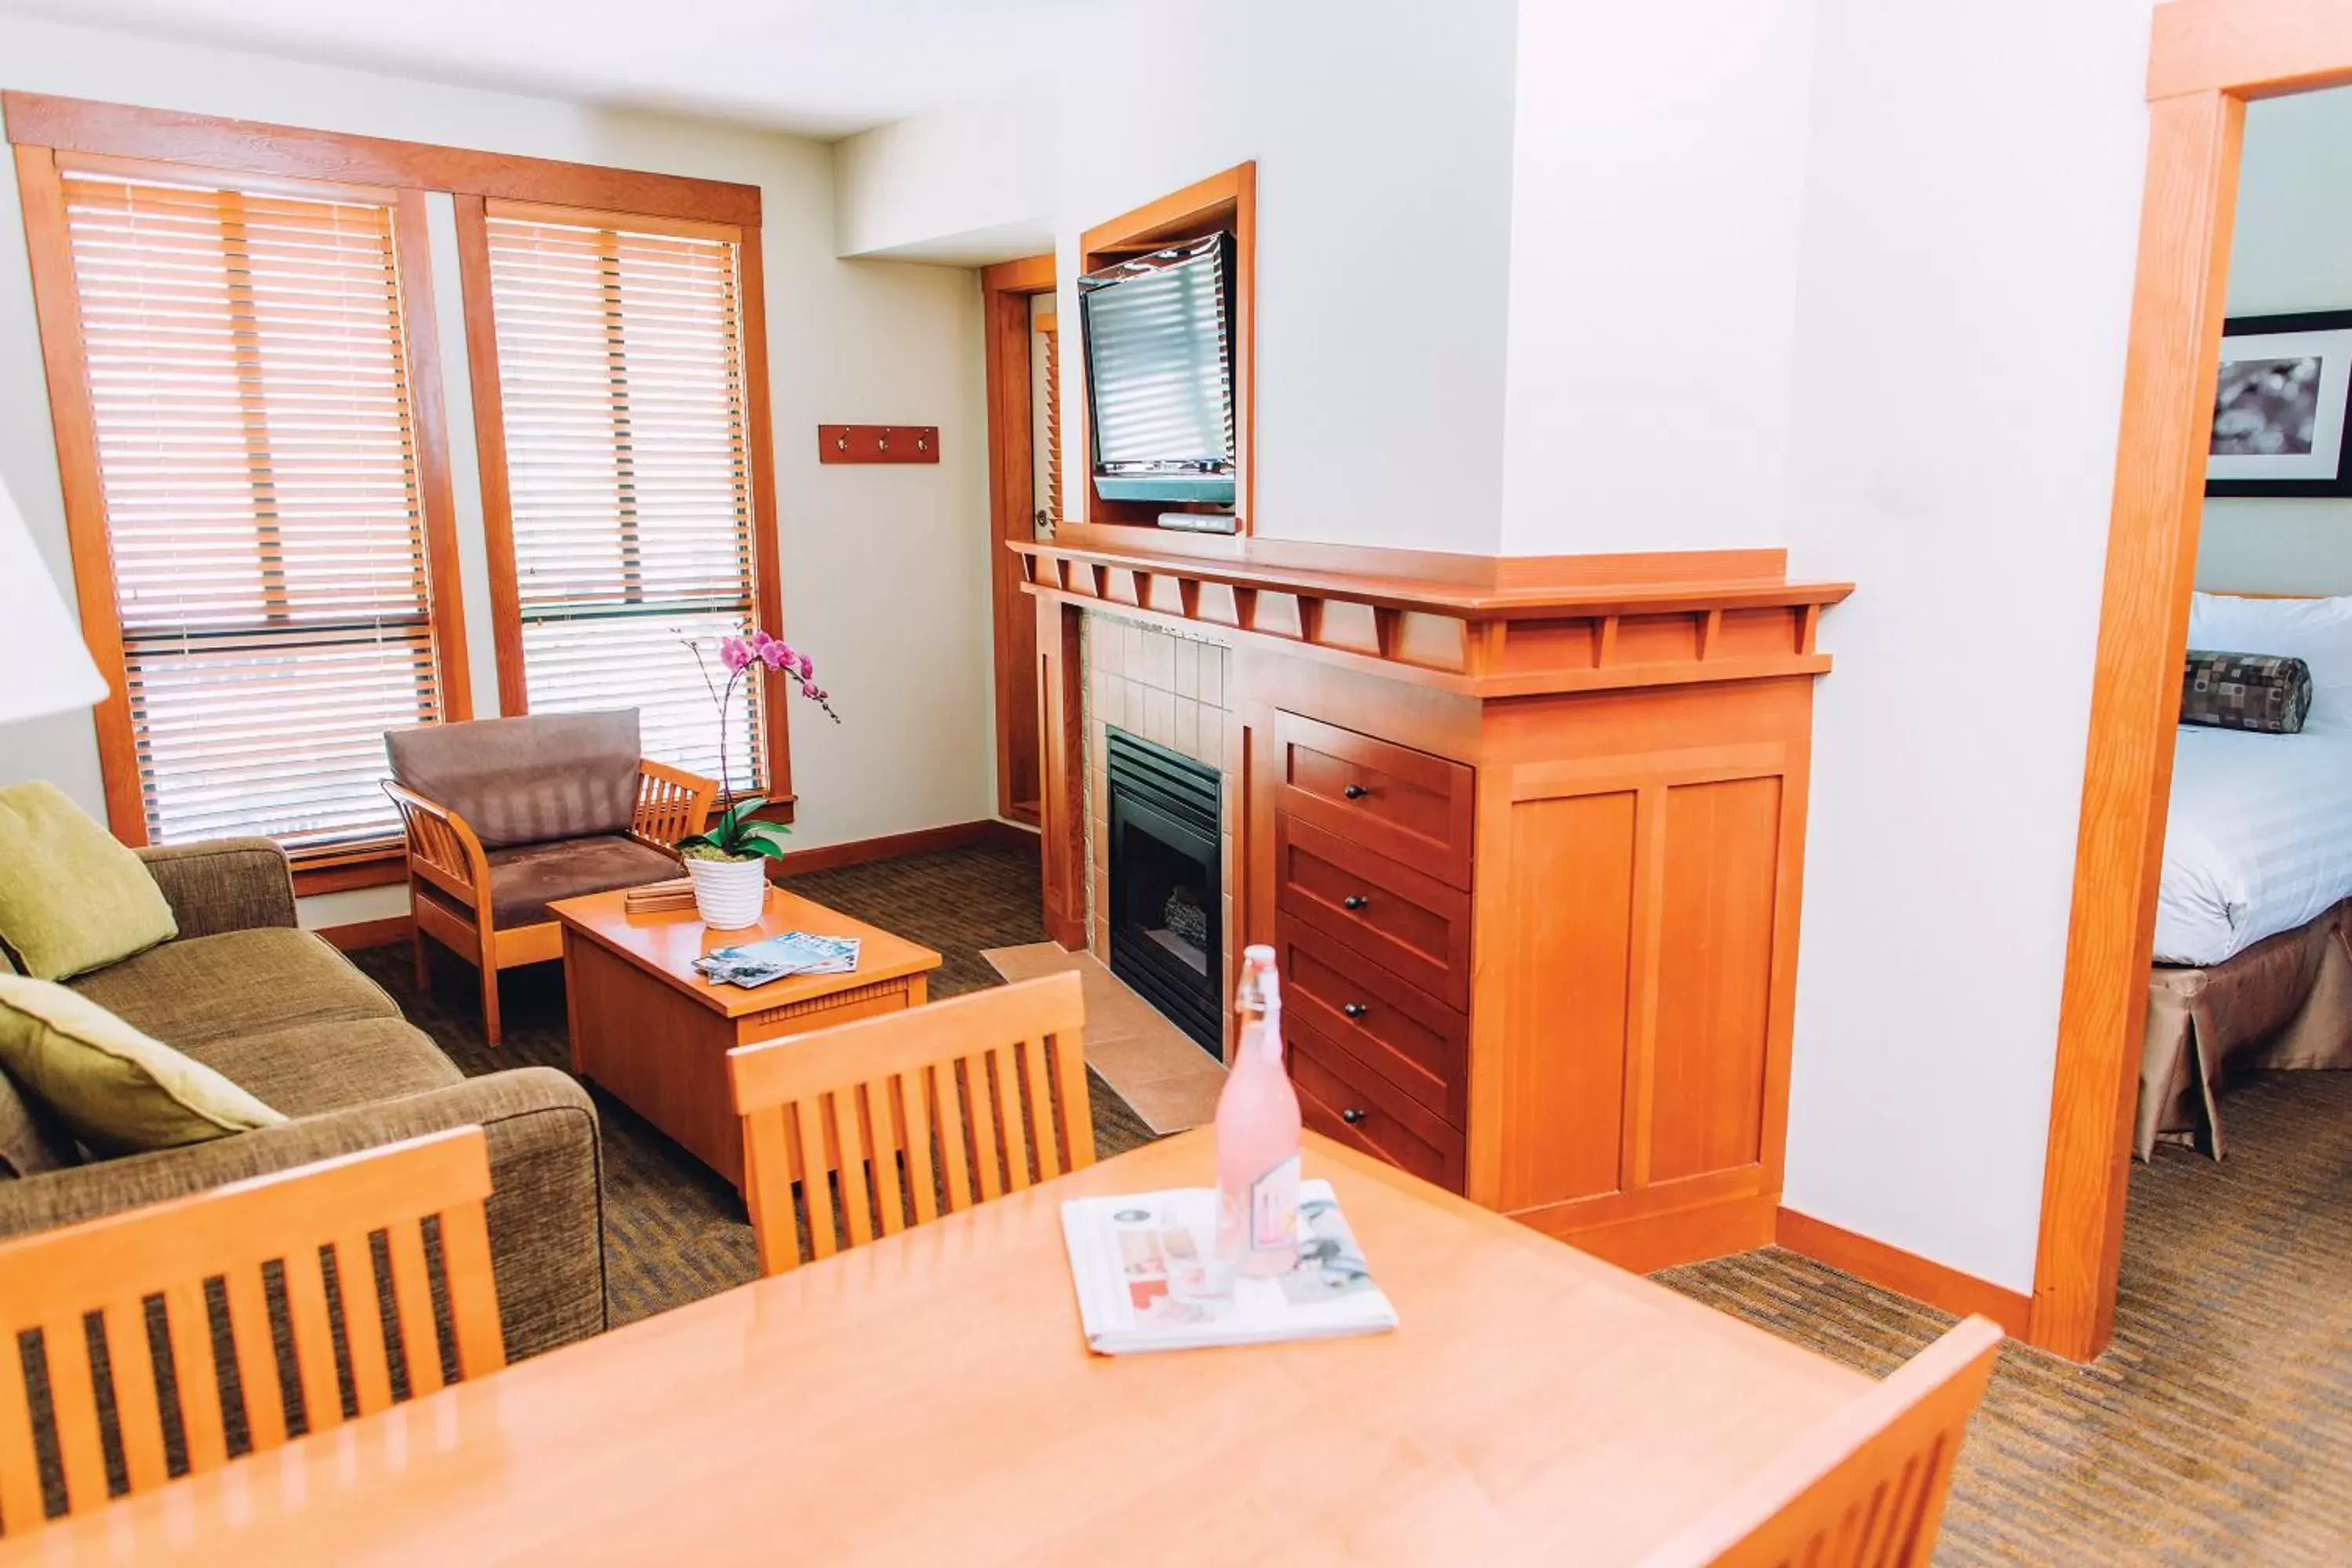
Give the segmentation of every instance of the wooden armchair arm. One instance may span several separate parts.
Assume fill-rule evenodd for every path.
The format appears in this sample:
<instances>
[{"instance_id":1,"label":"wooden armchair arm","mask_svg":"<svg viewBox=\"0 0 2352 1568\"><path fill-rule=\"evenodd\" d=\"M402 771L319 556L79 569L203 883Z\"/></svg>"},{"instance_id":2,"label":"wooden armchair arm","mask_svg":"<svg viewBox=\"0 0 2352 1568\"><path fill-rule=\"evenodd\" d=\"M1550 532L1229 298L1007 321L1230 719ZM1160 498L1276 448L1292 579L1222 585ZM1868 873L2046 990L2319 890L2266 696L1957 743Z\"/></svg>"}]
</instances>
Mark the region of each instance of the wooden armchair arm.
<instances>
[{"instance_id":1,"label":"wooden armchair arm","mask_svg":"<svg viewBox=\"0 0 2352 1568\"><path fill-rule=\"evenodd\" d=\"M719 790L715 781L648 759L641 759L638 795L631 828L632 836L653 847L668 850L680 839L704 831Z\"/></svg>"},{"instance_id":2,"label":"wooden armchair arm","mask_svg":"<svg viewBox=\"0 0 2352 1568\"><path fill-rule=\"evenodd\" d=\"M427 880L481 914L486 914L490 901L490 880L486 854L477 834L460 815L387 779L382 786L404 816L410 875Z\"/></svg>"}]
</instances>

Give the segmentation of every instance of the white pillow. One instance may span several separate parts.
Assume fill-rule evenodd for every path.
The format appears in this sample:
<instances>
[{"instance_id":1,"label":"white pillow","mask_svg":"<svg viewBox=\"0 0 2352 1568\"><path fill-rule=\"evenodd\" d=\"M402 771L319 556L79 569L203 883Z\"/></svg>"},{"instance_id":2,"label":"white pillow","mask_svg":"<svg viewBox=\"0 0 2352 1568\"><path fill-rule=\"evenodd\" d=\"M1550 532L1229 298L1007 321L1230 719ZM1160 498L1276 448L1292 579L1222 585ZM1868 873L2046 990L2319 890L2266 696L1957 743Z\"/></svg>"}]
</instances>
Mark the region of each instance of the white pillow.
<instances>
[{"instance_id":1,"label":"white pillow","mask_svg":"<svg viewBox=\"0 0 2352 1568\"><path fill-rule=\"evenodd\" d=\"M2314 690L2304 729L2352 732L2352 597L2255 598L2198 592L2192 595L2188 645L2193 650L2297 657L2309 667Z\"/></svg>"}]
</instances>

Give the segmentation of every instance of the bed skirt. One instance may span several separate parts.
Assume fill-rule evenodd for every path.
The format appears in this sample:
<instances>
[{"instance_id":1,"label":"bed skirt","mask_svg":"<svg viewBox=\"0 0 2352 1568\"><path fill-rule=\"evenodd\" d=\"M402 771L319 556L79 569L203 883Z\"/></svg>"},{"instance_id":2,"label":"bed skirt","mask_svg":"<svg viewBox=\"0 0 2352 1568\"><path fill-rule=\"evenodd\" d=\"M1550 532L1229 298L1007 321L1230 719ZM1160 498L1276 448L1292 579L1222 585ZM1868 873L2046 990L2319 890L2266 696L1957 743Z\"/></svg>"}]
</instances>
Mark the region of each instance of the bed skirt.
<instances>
[{"instance_id":1,"label":"bed skirt","mask_svg":"<svg viewBox=\"0 0 2352 1568\"><path fill-rule=\"evenodd\" d=\"M2217 1099L2233 1077L2252 1069L2352 1068L2352 900L2300 927L2268 938L2218 965L2152 967L2134 1146L2137 1158L2147 1160L2158 1142L2192 1144L2221 1159L2227 1148Z\"/></svg>"}]
</instances>

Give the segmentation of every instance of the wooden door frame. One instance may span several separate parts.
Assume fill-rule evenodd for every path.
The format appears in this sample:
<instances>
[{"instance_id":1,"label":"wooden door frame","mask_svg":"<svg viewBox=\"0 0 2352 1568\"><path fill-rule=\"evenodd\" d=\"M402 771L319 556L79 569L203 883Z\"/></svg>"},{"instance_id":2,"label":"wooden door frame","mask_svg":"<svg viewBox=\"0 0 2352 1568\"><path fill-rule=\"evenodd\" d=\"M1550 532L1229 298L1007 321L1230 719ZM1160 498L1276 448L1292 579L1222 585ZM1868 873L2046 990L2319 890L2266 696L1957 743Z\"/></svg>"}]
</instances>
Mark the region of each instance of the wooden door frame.
<instances>
[{"instance_id":1,"label":"wooden door frame","mask_svg":"<svg viewBox=\"0 0 2352 1568\"><path fill-rule=\"evenodd\" d=\"M2251 100L2352 83L2352 5L2344 0L2170 0L2153 10L2148 80L2149 142L2100 626L2098 633L2029 1340L2076 1361L2096 1357L2112 1337L2155 912L2178 721L2179 678L2198 545L2245 105Z\"/></svg>"},{"instance_id":2,"label":"wooden door frame","mask_svg":"<svg viewBox=\"0 0 2352 1568\"><path fill-rule=\"evenodd\" d=\"M1033 539L1035 485L1032 411L1031 300L1056 289L1056 258L1051 253L993 265L982 271L992 529L990 541L994 665L997 808L1001 817L1039 826L1038 803L1015 800L1013 771L1018 712L1036 717L1037 702L1015 699L1019 670L1035 666L1034 638L1021 634L1034 625L1034 612L1022 592L1021 561L1006 545Z\"/></svg>"}]
</instances>

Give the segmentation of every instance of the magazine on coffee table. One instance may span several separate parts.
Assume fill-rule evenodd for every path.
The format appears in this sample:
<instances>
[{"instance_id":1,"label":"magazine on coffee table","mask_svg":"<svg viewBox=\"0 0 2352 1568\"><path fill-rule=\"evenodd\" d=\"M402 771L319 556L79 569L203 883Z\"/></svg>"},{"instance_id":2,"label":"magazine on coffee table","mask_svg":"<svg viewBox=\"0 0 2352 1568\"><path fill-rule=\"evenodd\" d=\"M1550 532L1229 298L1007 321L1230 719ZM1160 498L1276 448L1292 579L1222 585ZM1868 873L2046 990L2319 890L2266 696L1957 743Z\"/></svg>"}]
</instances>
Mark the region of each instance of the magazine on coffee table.
<instances>
[{"instance_id":1,"label":"magazine on coffee table","mask_svg":"<svg viewBox=\"0 0 2352 1568\"><path fill-rule=\"evenodd\" d=\"M795 931L752 943L718 949L694 961L693 967L712 982L753 988L790 975L850 973L856 969L860 949L860 940L828 937Z\"/></svg>"},{"instance_id":2,"label":"magazine on coffee table","mask_svg":"<svg viewBox=\"0 0 2352 1568\"><path fill-rule=\"evenodd\" d=\"M1066 1201L1062 1207L1063 1226L1087 1343L1097 1353L1116 1354L1365 1334L1394 1329L1396 1311L1374 1282L1327 1180L1300 1183L1299 1263L1286 1274L1261 1278L1235 1277L1213 1260L1216 1202L1214 1189L1194 1188Z\"/></svg>"}]
</instances>

